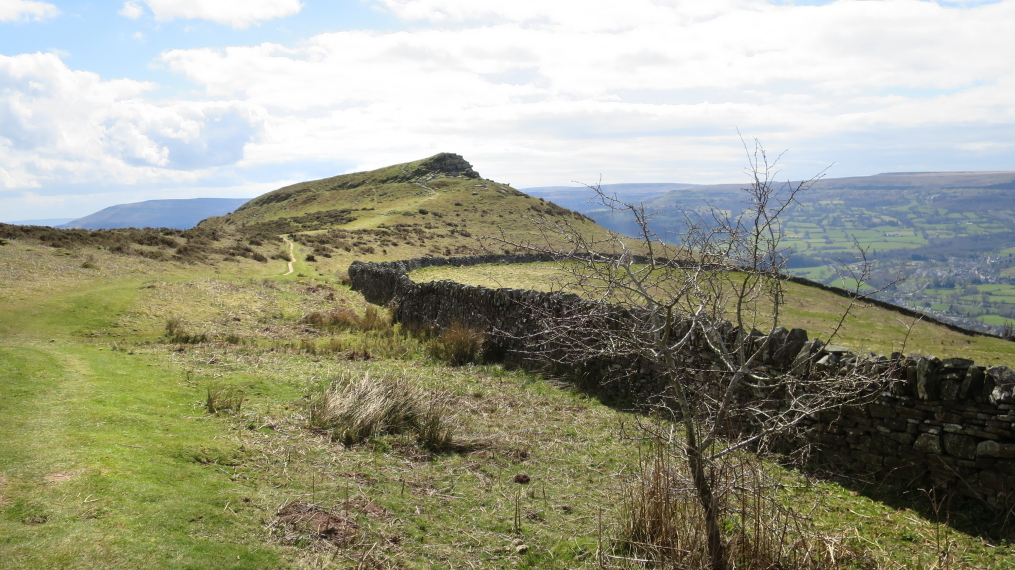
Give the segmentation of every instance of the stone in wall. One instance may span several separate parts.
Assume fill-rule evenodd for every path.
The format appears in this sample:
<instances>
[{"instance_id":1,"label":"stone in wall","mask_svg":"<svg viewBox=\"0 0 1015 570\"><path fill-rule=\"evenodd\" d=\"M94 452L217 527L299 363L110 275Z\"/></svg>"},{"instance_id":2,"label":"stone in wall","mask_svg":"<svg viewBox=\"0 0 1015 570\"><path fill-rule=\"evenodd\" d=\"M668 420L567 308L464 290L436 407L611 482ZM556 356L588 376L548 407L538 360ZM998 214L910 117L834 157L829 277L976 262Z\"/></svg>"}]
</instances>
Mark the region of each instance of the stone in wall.
<instances>
[{"instance_id":1,"label":"stone in wall","mask_svg":"<svg viewBox=\"0 0 1015 570\"><path fill-rule=\"evenodd\" d=\"M986 376L991 380L992 388L989 397L991 403L996 405L1001 404L1010 405L1013 401L1012 395L1015 388L1015 373L1006 366L996 366L987 370Z\"/></svg>"},{"instance_id":2,"label":"stone in wall","mask_svg":"<svg viewBox=\"0 0 1015 570\"><path fill-rule=\"evenodd\" d=\"M941 360L935 356L927 356L919 359L916 369L916 381L917 393L920 398L924 400L936 400L940 394L941 379L937 372L941 365Z\"/></svg>"}]
</instances>

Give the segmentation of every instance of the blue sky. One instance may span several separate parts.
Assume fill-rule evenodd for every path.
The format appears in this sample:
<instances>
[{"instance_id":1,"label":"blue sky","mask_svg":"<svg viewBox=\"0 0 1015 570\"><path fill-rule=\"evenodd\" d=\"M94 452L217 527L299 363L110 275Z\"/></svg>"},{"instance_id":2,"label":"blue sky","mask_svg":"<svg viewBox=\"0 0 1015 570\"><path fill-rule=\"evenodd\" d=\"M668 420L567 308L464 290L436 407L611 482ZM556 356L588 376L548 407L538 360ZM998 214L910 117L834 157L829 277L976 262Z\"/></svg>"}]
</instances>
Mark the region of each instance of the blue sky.
<instances>
[{"instance_id":1,"label":"blue sky","mask_svg":"<svg viewBox=\"0 0 1015 570\"><path fill-rule=\"evenodd\" d=\"M421 158L442 151L461 153L485 176L520 187L602 179L606 182L723 182L740 180L744 161L736 129L774 151L787 150L784 176L807 176L834 162L829 176L853 176L887 171L1015 170L1015 0L984 2L935 2L916 0L841 0L834 2L739 0L515 1L453 0L138 0L114 2L0 0L0 221L81 216L113 204L159 198L254 196L289 183Z\"/></svg>"},{"instance_id":2,"label":"blue sky","mask_svg":"<svg viewBox=\"0 0 1015 570\"><path fill-rule=\"evenodd\" d=\"M157 63L160 53L166 50L210 47L223 48L233 45L254 45L266 42L294 45L306 38L329 31L360 29L391 31L405 28L405 24L387 12L358 0L337 0L325 2L303 3L299 12L291 16L271 20L241 29L207 20L190 18L159 21L143 1L133 2L143 14L134 20L120 14L125 2L53 2L59 11L59 16L32 20L23 18L2 24L0 31L0 53L7 55L38 52L58 53L71 68L92 71L106 78L127 78L158 82L161 88L152 94L153 98L185 97L195 87Z\"/></svg>"}]
</instances>

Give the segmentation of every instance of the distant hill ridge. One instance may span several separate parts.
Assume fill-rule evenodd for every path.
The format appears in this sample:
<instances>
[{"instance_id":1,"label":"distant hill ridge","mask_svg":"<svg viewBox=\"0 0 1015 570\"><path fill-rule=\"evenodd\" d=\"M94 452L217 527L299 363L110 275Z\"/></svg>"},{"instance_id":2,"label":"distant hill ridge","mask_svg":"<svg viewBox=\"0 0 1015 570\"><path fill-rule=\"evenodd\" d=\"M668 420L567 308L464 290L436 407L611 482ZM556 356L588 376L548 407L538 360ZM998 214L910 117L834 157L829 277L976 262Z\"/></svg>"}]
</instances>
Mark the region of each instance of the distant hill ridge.
<instances>
[{"instance_id":1,"label":"distant hill ridge","mask_svg":"<svg viewBox=\"0 0 1015 570\"><path fill-rule=\"evenodd\" d=\"M62 227L63 225L75 220L77 218L48 218L44 219L19 220L7 222L6 223L14 225L37 226Z\"/></svg>"},{"instance_id":2,"label":"distant hill ridge","mask_svg":"<svg viewBox=\"0 0 1015 570\"><path fill-rule=\"evenodd\" d=\"M185 230L195 226L204 219L213 216L219 216L230 213L247 202L249 198L195 198L185 199L150 200L141 202L115 205L57 227L68 229L101 229L161 227Z\"/></svg>"},{"instance_id":3,"label":"distant hill ridge","mask_svg":"<svg viewBox=\"0 0 1015 570\"><path fill-rule=\"evenodd\" d=\"M821 179L814 186L815 190L851 189L862 190L903 188L912 189L1006 189L1015 185L1015 171L957 171L953 172L890 172L871 175ZM673 182L653 183L627 183L603 184L601 188L610 193L617 192L623 200L626 196L660 196L671 193L671 198L678 198L683 190L706 194L716 191L733 193L743 187L745 183L696 184ZM531 195L564 200L586 199L591 193L584 186L540 186L521 189Z\"/></svg>"}]
</instances>

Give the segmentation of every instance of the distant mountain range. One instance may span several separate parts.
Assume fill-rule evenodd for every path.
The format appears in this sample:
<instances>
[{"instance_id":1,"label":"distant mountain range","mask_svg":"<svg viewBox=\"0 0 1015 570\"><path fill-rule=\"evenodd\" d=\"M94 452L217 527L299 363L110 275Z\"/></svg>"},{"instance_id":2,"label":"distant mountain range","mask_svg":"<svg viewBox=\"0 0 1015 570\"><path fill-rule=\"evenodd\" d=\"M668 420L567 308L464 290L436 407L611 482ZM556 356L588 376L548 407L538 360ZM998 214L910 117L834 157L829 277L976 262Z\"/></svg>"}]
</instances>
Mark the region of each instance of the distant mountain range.
<instances>
[{"instance_id":1,"label":"distant mountain range","mask_svg":"<svg viewBox=\"0 0 1015 570\"><path fill-rule=\"evenodd\" d=\"M159 228L189 229L195 226L203 219L214 216L221 216L232 212L251 199L248 198L197 198L187 199L152 200L112 206L81 218L70 220L56 228L109 229L133 227L140 228L148 227ZM51 224L34 224L38 225L53 225Z\"/></svg>"},{"instance_id":2,"label":"distant mountain range","mask_svg":"<svg viewBox=\"0 0 1015 570\"><path fill-rule=\"evenodd\" d=\"M7 222L5 222L14 225L39 226L59 227L76 219L77 218L49 218L47 219L22 220Z\"/></svg>"}]
</instances>

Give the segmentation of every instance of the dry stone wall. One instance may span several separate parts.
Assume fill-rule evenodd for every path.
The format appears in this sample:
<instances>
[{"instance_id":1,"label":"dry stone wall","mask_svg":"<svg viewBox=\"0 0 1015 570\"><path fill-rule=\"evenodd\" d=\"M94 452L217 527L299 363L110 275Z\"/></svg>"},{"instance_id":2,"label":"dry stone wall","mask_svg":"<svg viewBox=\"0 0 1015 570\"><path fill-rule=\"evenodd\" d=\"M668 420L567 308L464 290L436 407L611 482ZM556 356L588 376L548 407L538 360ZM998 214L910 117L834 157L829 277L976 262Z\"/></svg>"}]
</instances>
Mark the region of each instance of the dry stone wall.
<instances>
[{"instance_id":1,"label":"dry stone wall","mask_svg":"<svg viewBox=\"0 0 1015 570\"><path fill-rule=\"evenodd\" d=\"M777 329L769 340L769 352L761 365L798 374L823 374L846 366L859 370L891 370L893 378L871 389L879 396L869 405L824 412L808 421L806 437L815 445L814 459L825 465L882 480L955 491L1001 510L1015 504L1015 372L1005 366L983 367L968 359L898 354L887 356L853 354L849 349L809 338L806 330ZM353 289L362 293L369 302L392 307L395 320L410 328L444 329L456 322L489 331L491 355L507 364L533 369L546 367L530 344L540 331L540 319L580 311L587 302L574 295L514 289L492 289L445 281L414 283L406 273L423 267L552 261L548 255L483 255L453 258L429 257L382 263L353 262L348 271ZM664 392L666 388L650 368L635 359L588 363L596 385L644 399Z\"/></svg>"}]
</instances>

